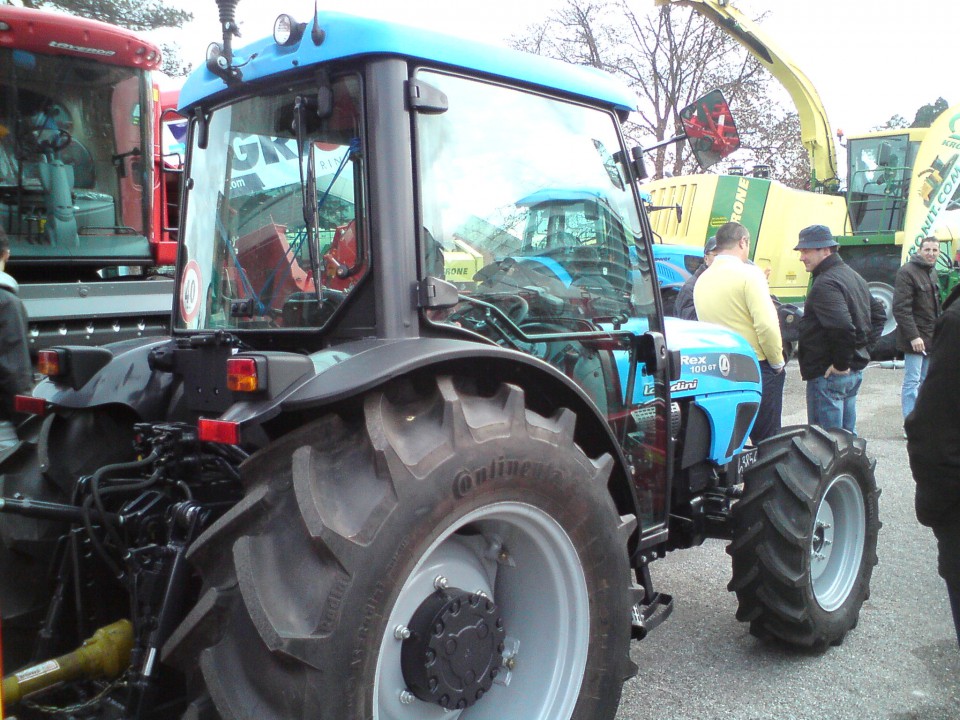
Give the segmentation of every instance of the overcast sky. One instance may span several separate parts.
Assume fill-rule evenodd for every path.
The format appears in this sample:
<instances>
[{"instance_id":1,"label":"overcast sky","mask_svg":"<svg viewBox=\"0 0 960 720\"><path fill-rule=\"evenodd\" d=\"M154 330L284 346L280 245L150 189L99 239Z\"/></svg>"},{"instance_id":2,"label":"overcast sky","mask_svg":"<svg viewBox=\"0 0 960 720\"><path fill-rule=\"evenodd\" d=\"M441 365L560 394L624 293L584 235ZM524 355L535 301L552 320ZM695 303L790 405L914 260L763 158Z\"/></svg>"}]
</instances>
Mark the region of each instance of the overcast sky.
<instances>
[{"instance_id":1,"label":"overcast sky","mask_svg":"<svg viewBox=\"0 0 960 720\"><path fill-rule=\"evenodd\" d=\"M943 96L950 104L960 104L960 74L955 63L956 29L960 24L960 2L953 0L734 0L734 5L751 18L767 12L762 25L780 48L808 77L820 95L834 131L841 127L847 135L866 131L899 113L911 121L918 108ZM448 0L319 0L320 8L393 20L505 45L507 39L563 5L563 0L482 0L478 2L452 2ZM314 0L239 0L237 16L244 37L238 46L271 33L273 19L281 12L287 12L303 22L312 16ZM215 0L169 0L192 11L196 19L185 33L177 33L187 59L198 65L208 42L220 39ZM653 11L653 0L631 0L635 12Z\"/></svg>"}]
</instances>

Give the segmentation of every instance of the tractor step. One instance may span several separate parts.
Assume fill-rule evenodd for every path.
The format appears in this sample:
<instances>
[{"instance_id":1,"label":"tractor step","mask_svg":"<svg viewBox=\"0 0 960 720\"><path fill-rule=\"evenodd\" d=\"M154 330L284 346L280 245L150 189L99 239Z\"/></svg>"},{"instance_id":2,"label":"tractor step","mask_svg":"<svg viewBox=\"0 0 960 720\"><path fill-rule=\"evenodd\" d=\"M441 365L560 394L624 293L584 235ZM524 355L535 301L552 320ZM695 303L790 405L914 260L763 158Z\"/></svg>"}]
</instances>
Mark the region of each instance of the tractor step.
<instances>
[{"instance_id":1,"label":"tractor step","mask_svg":"<svg viewBox=\"0 0 960 720\"><path fill-rule=\"evenodd\" d=\"M632 609L632 619L631 638L638 640L642 640L654 629L671 615L673 608L673 598L670 594L656 592L652 595L649 601L635 604Z\"/></svg>"}]
</instances>

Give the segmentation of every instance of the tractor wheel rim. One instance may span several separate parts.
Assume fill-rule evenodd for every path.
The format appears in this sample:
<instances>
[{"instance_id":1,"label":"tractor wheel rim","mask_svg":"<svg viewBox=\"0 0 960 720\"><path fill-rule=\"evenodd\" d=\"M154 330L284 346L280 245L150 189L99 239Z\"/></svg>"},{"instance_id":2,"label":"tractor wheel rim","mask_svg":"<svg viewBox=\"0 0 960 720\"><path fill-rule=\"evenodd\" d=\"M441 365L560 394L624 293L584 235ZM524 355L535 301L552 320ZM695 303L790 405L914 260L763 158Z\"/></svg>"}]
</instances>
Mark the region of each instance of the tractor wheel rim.
<instances>
[{"instance_id":1,"label":"tractor wheel rim","mask_svg":"<svg viewBox=\"0 0 960 720\"><path fill-rule=\"evenodd\" d=\"M859 575L864 547L866 521L863 494L855 478L847 473L833 479L823 496L813 527L810 556L813 593L820 607L828 612L836 610L846 601Z\"/></svg>"},{"instance_id":2,"label":"tractor wheel rim","mask_svg":"<svg viewBox=\"0 0 960 720\"><path fill-rule=\"evenodd\" d=\"M577 550L563 528L545 511L524 503L502 502L479 508L457 521L430 545L403 585L387 621L377 663L373 700L375 720L454 720L459 717L480 720L520 717L541 720L571 716L577 701L586 664L590 635L588 588ZM504 620L506 639L504 665L490 691L466 710L449 709L415 698L407 687L401 664L402 635L417 610L429 594L437 592L438 578L445 585L473 593L484 593L495 602ZM470 525L468 533L456 532Z\"/></svg>"}]
</instances>

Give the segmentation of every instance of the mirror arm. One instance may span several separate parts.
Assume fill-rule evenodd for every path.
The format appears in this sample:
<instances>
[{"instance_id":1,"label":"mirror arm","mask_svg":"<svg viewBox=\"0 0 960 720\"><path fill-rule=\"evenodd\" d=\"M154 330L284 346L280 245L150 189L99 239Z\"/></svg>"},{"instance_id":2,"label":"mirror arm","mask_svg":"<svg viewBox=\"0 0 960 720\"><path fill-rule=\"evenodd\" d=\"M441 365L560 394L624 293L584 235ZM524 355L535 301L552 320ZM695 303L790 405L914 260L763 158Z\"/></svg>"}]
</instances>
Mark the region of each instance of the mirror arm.
<instances>
[{"instance_id":1,"label":"mirror arm","mask_svg":"<svg viewBox=\"0 0 960 720\"><path fill-rule=\"evenodd\" d=\"M643 148L643 152L649 152L687 139L688 135L684 133L665 140L651 146Z\"/></svg>"}]
</instances>

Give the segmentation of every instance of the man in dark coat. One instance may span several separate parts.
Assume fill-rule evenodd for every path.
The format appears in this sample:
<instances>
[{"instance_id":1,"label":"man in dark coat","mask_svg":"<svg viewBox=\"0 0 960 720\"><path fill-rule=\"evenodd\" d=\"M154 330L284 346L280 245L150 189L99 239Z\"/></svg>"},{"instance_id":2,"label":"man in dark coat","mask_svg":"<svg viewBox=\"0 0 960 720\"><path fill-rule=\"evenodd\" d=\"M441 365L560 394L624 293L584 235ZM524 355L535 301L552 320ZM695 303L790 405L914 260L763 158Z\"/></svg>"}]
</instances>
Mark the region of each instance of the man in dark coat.
<instances>
[{"instance_id":1,"label":"man in dark coat","mask_svg":"<svg viewBox=\"0 0 960 720\"><path fill-rule=\"evenodd\" d=\"M711 264L716 254L717 245L715 236L711 236L705 243L704 250L703 262L693 275L685 281L677 295L674 306L674 313L677 317L687 320L698 320L694 302L694 287L699 278Z\"/></svg>"},{"instance_id":2,"label":"man in dark coat","mask_svg":"<svg viewBox=\"0 0 960 720\"><path fill-rule=\"evenodd\" d=\"M32 385L32 370L27 343L27 314L22 302L17 295L18 286L15 280L4 271L10 255L9 242L5 233L0 228L0 452L15 446L18 440L13 421L15 417L13 402L15 395L29 391Z\"/></svg>"},{"instance_id":3,"label":"man in dark coat","mask_svg":"<svg viewBox=\"0 0 960 720\"><path fill-rule=\"evenodd\" d=\"M838 243L825 225L812 225L800 231L796 248L805 267L814 277L804 305L804 313L800 323L798 359L802 379L807 382L806 394L808 422L827 428L842 428L855 434L856 418L856 399L862 380L862 370L870 360L869 349L880 338L885 320L885 312L881 303L872 297L865 281L837 255Z\"/></svg>"},{"instance_id":4,"label":"man in dark coat","mask_svg":"<svg viewBox=\"0 0 960 720\"><path fill-rule=\"evenodd\" d=\"M932 528L938 543L938 568L947 585L958 641L960 645L960 412L957 407L960 396L960 326L960 288L956 288L944 304L944 310L936 325L929 354L930 358L926 380L920 388L914 408L906 420L907 447L911 468L916 485L915 507L919 523Z\"/></svg>"},{"instance_id":5,"label":"man in dark coat","mask_svg":"<svg viewBox=\"0 0 960 720\"><path fill-rule=\"evenodd\" d=\"M899 270L896 276L893 306L893 313L897 323L896 341L898 350L904 353L904 373L901 395L902 414L905 419L913 409L920 386L924 380L928 367L928 353L936 321L940 313L940 296L935 266L940 250L939 241L932 236L923 239L915 254Z\"/></svg>"}]
</instances>

